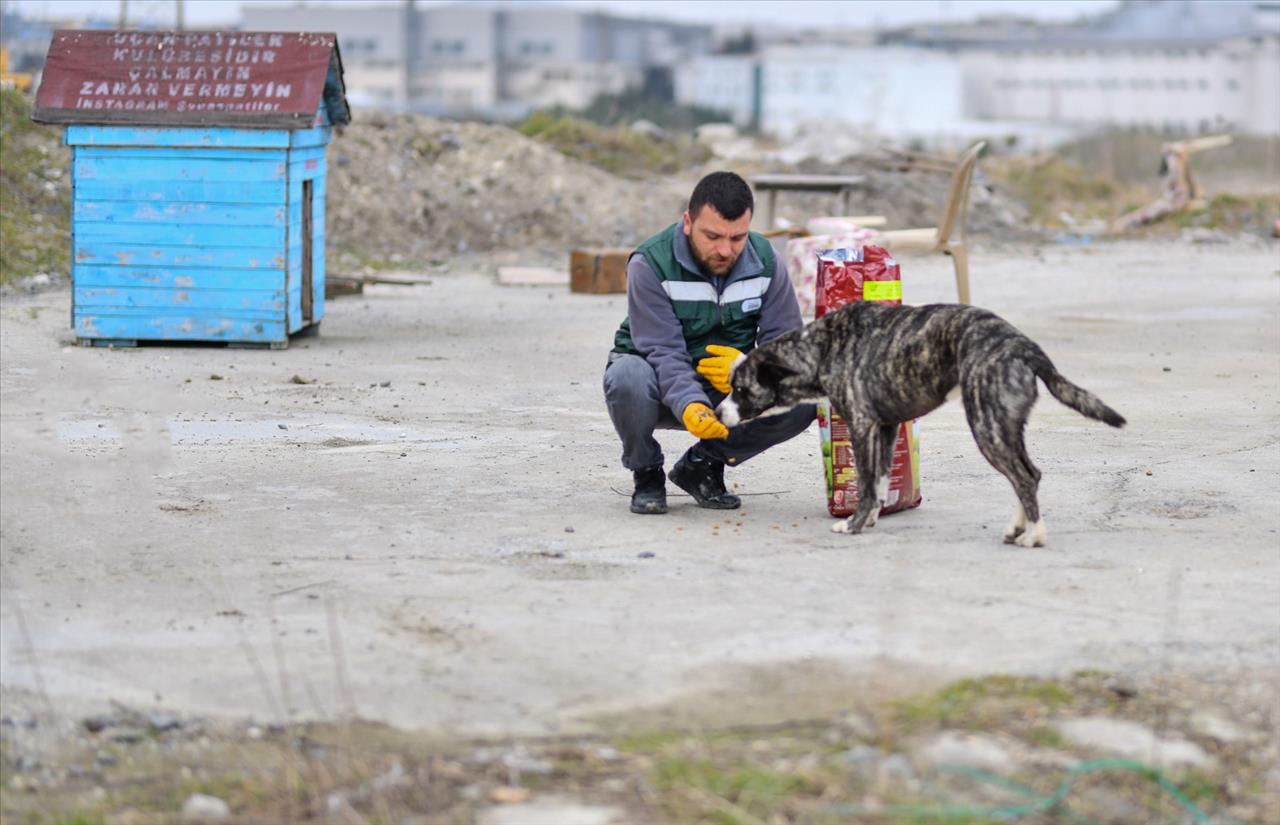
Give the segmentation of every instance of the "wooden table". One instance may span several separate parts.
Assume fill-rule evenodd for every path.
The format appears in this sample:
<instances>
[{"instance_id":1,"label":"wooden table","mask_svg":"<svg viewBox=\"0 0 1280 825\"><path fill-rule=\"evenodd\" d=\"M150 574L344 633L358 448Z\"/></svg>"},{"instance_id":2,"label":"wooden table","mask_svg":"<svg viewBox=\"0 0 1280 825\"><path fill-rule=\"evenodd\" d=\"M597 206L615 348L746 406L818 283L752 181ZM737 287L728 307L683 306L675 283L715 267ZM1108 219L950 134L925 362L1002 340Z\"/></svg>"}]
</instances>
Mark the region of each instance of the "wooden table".
<instances>
[{"instance_id":1,"label":"wooden table","mask_svg":"<svg viewBox=\"0 0 1280 825\"><path fill-rule=\"evenodd\" d=\"M755 193L768 193L765 202L763 231L772 230L776 211L776 199L779 191L792 191L825 192L842 195L843 214L850 214L851 192L865 182L865 176L859 175L764 174L755 176L750 180Z\"/></svg>"}]
</instances>

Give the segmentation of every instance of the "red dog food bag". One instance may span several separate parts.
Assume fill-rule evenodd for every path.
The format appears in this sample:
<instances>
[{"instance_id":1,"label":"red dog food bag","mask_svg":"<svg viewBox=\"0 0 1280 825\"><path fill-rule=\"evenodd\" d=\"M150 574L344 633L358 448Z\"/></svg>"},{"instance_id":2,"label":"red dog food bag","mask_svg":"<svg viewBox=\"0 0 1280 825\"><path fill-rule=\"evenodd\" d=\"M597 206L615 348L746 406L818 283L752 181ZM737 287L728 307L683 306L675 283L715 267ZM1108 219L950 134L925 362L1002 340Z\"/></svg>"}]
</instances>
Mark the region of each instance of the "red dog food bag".
<instances>
[{"instance_id":1,"label":"red dog food bag","mask_svg":"<svg viewBox=\"0 0 1280 825\"><path fill-rule=\"evenodd\" d=\"M868 300L901 305L900 267L885 249L875 246L863 246L859 248L822 250L818 254L815 318L855 301ZM851 515L856 509L858 501L857 479L849 429L842 418L831 411L829 401L818 404L818 417L827 491L828 509L832 516L841 517ZM918 420L900 424L894 451L885 503L880 511L881 515L919 506L921 502L919 435Z\"/></svg>"}]
</instances>

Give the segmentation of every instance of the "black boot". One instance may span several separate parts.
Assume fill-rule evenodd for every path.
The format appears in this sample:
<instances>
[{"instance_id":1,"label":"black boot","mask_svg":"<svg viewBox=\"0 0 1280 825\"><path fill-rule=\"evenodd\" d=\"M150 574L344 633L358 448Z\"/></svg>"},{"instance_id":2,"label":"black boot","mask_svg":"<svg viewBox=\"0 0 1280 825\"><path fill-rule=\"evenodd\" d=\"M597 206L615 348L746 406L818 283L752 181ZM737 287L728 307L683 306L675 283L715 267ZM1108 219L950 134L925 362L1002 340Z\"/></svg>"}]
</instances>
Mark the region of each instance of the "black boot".
<instances>
[{"instance_id":1,"label":"black boot","mask_svg":"<svg viewBox=\"0 0 1280 825\"><path fill-rule=\"evenodd\" d=\"M660 464L653 467L633 471L635 487L630 506L631 512L639 514L664 514L668 511L663 469Z\"/></svg>"},{"instance_id":2,"label":"black boot","mask_svg":"<svg viewBox=\"0 0 1280 825\"><path fill-rule=\"evenodd\" d=\"M737 509L741 503L740 498L727 492L723 481L724 463L702 453L698 445L693 445L674 466L668 477L675 484L693 497L699 506L712 509Z\"/></svg>"}]
</instances>

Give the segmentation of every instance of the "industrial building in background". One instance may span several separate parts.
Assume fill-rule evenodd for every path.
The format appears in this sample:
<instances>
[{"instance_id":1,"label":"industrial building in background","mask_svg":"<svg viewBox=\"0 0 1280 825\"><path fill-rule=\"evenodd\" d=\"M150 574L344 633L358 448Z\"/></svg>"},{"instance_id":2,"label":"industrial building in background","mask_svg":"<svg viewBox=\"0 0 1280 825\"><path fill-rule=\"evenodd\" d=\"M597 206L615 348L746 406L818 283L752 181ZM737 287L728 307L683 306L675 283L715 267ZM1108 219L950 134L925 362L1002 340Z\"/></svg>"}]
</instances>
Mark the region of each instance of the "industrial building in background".
<instances>
[{"instance_id":1,"label":"industrial building in background","mask_svg":"<svg viewBox=\"0 0 1280 825\"><path fill-rule=\"evenodd\" d=\"M439 115L496 118L516 118L535 108L561 106L577 110L600 94L617 94L629 88L644 88L669 97L674 67L694 56L712 51L712 27L633 19L550 4L458 4L425 7L409 2L396 5L298 6L243 5L241 27L258 31L293 30L300 26L338 32L352 105L376 105Z\"/></svg>"},{"instance_id":2,"label":"industrial building in background","mask_svg":"<svg viewBox=\"0 0 1280 825\"><path fill-rule=\"evenodd\" d=\"M1084 24L1050 25L1008 17L955 25L923 24L882 32L867 31L860 42L842 34L841 42L823 46L824 32L781 38L751 55L704 55L680 66L675 83L677 101L729 112L734 122L786 138L810 126L826 128L838 123L876 133L916 137L932 142L960 142L992 132L1028 133L1112 127L1148 128L1178 134L1230 131L1280 135L1280 2L1222 2L1218 0L1126 0L1110 12Z\"/></svg>"},{"instance_id":3,"label":"industrial building in background","mask_svg":"<svg viewBox=\"0 0 1280 825\"><path fill-rule=\"evenodd\" d=\"M616 16L579 6L536 3L460 3L428 6L405 2L338 5L243 3L239 29L259 31L337 31L351 105L462 118L515 120L538 108L582 109L597 96L638 89L653 97L721 112L735 124L785 138L832 127L955 147L992 134L1019 137L1028 145L1052 143L1081 131L1110 127L1147 128L1180 135L1219 132L1280 134L1280 0L1124 0L1103 16L1075 24L1050 24L1008 15L958 24L926 23L883 31L859 16L859 5L834 5L831 26L799 31L782 26L729 29ZM52 27L5 13L3 38L11 71L38 72L32 55L43 55ZM117 21L81 21L75 27L104 27Z\"/></svg>"}]
</instances>

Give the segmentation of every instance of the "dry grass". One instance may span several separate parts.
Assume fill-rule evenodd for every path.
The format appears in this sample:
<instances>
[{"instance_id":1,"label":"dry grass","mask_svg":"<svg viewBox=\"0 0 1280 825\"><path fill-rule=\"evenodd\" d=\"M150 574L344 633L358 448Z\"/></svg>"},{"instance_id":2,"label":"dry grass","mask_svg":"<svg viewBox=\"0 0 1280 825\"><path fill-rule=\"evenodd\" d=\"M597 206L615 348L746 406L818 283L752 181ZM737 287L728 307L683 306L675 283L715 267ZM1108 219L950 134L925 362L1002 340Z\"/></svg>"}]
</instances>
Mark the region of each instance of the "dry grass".
<instances>
[{"instance_id":1,"label":"dry grass","mask_svg":"<svg viewBox=\"0 0 1280 825\"><path fill-rule=\"evenodd\" d=\"M1125 213L1154 201L1160 194L1159 168L1162 144L1167 138L1150 132L1111 132L1066 144L1055 152L1029 156L1000 156L985 158L982 166L990 178L1028 206L1030 222L1053 230L1099 221L1108 223ZM1136 233L1158 235L1193 227L1271 236L1273 222L1280 217L1280 197L1274 184L1280 177L1280 138L1237 137L1231 146L1194 154L1192 170L1204 193L1204 208L1172 215Z\"/></svg>"},{"instance_id":2,"label":"dry grass","mask_svg":"<svg viewBox=\"0 0 1280 825\"><path fill-rule=\"evenodd\" d=\"M1173 680L1133 688L1095 671L1056 680L1003 676L958 681L940 690L851 711L842 717L709 731L659 731L633 736L443 743L365 722L279 726L264 731L190 723L175 731L151 731L142 743L112 743L108 730L63 749L59 774L17 771L14 738L6 733L2 769L5 823L169 823L190 793L206 793L227 801L236 822L472 823L482 809L551 793L623 810L629 823L718 823L722 825L941 822L1101 823L1190 821L1184 800L1222 821L1268 823L1277 789L1266 787L1271 752L1254 742L1222 743L1191 730L1190 715L1213 699L1202 684ZM1065 742L1050 725L1056 719L1082 715L1105 716L1145 723L1162 736L1196 741L1216 759L1216 769L1184 769L1168 775L1177 785L1161 789L1155 770L1105 768L1068 779L1067 768L1099 755ZM978 732L999 738L1016 766L998 776L963 767L932 764L921 755L923 745L945 732Z\"/></svg>"},{"instance_id":3,"label":"dry grass","mask_svg":"<svg viewBox=\"0 0 1280 825\"><path fill-rule=\"evenodd\" d=\"M42 273L70 276L70 191L68 150L61 146L61 129L33 123L30 119L31 102L25 95L13 90L0 90L0 284Z\"/></svg>"}]
</instances>

